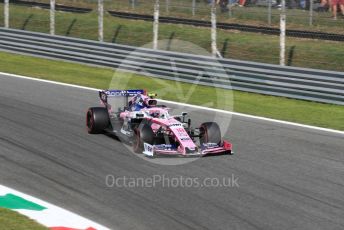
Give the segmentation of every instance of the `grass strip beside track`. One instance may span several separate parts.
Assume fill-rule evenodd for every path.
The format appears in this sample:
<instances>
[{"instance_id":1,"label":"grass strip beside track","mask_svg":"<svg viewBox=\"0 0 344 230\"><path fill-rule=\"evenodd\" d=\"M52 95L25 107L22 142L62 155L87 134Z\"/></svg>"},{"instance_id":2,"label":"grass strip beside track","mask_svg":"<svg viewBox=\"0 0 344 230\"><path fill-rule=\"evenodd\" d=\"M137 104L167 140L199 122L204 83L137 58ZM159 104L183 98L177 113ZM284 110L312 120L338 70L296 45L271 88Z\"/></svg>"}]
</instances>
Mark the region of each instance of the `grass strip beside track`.
<instances>
[{"instance_id":1,"label":"grass strip beside track","mask_svg":"<svg viewBox=\"0 0 344 230\"><path fill-rule=\"evenodd\" d=\"M310 30L326 32L339 33L343 33L342 20L333 21L331 17L331 12L321 12L313 11L313 17L312 26L309 25L309 14L308 10L300 9L293 5L294 10L287 7L286 11L287 17L287 28L292 29ZM217 6L217 22L224 22L263 26L267 26L268 20L268 10L267 6L263 7L254 4L248 4L248 7L241 7L235 6L231 7L231 12L221 12L221 8ZM211 6L204 1L196 1L195 15L192 15L192 1L178 0L174 0L169 3L169 7L166 5L168 1L160 1L160 16L172 16L172 17L202 20L210 21L210 10ZM123 0L118 0L114 1L105 1L104 4L105 10L110 10L133 13L151 15L153 14L155 0L136 1L136 4L132 5L133 1ZM97 1L73 0L60 0L56 3L66 6L70 6L86 8L97 10ZM280 9L276 7L272 7L271 12L271 26L279 27L280 19ZM49 0L35 0L32 2L41 2L49 5Z\"/></svg>"},{"instance_id":2,"label":"grass strip beside track","mask_svg":"<svg viewBox=\"0 0 344 230\"><path fill-rule=\"evenodd\" d=\"M49 229L45 227L28 218L27 217L16 212L8 209L0 208L0 230L47 230Z\"/></svg>"},{"instance_id":3,"label":"grass strip beside track","mask_svg":"<svg viewBox=\"0 0 344 230\"><path fill-rule=\"evenodd\" d=\"M175 84L174 81L163 80L134 74L119 72L114 76L114 70L109 69L78 64L32 57L14 54L10 54L5 52L0 52L0 71L10 73L73 84L104 89L108 88L111 82L125 78L131 75L130 81L126 84L126 88L144 88L152 92L156 91L169 84ZM232 111L253 115L299 123L340 130L344 130L344 106L335 105L291 99L281 97L269 96L238 91L233 91L234 107ZM168 92L162 99L198 105L204 105L204 98L215 103L210 107L222 109L223 105L217 100L215 91L220 95L228 90L197 85L195 89L197 92L197 97L191 97L187 102L183 101L183 97L173 92ZM187 93L189 88L193 85L185 83L177 83L182 91Z\"/></svg>"}]
</instances>

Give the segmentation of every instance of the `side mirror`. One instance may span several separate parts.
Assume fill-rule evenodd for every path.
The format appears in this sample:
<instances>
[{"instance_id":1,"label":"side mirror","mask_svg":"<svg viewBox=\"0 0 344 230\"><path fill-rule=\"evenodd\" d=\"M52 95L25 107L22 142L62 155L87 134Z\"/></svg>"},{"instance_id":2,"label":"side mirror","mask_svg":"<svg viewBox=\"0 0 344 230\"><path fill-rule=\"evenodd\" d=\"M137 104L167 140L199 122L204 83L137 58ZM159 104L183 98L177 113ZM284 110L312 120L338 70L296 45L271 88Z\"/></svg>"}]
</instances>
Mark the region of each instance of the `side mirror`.
<instances>
[{"instance_id":1,"label":"side mirror","mask_svg":"<svg viewBox=\"0 0 344 230\"><path fill-rule=\"evenodd\" d=\"M186 112L182 112L182 114L180 114L184 117L189 114Z\"/></svg>"}]
</instances>

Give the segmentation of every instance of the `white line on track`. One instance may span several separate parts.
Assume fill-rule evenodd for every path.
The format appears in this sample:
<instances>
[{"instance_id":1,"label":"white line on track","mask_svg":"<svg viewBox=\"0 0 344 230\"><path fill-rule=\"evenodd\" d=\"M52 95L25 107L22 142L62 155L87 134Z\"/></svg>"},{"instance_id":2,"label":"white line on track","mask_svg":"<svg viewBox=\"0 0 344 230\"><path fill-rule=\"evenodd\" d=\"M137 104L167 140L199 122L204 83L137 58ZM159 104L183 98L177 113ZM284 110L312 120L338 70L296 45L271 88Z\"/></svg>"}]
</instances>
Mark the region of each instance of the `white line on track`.
<instances>
[{"instance_id":1,"label":"white line on track","mask_svg":"<svg viewBox=\"0 0 344 230\"><path fill-rule=\"evenodd\" d=\"M259 120L291 126L303 128L310 129L338 134L344 135L344 131L337 130L325 128L297 123L285 121L274 119L256 116L240 113L210 108L176 102L164 100L159 99L159 101L165 102L167 103L195 108L205 110L217 112L227 114L253 119ZM98 91L102 89L99 89L93 88L59 82L47 80L35 78L19 75L0 72L0 75L8 76L18 78L35 81L58 85L70 87L82 89L94 91Z\"/></svg>"}]
</instances>

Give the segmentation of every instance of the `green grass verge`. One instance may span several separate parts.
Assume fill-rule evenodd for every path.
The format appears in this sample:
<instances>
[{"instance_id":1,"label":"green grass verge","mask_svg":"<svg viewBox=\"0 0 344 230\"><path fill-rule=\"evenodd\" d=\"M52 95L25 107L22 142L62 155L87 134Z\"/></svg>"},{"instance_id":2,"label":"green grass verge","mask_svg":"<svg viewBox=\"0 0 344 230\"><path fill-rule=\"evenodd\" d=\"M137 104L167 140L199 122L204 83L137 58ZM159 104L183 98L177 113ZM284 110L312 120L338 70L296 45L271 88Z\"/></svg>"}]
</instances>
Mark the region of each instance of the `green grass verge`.
<instances>
[{"instance_id":1,"label":"green grass verge","mask_svg":"<svg viewBox=\"0 0 344 230\"><path fill-rule=\"evenodd\" d=\"M309 24L309 11L298 9L286 9L287 19L287 29L295 29L311 31L316 31L336 33L343 33L343 22L332 20L330 12L323 12L319 13L315 11L313 13L313 23L311 27ZM220 7L217 7L217 22L236 23L250 25L268 26L268 7L258 7L252 4L246 7L240 7L236 6L230 7L231 11L222 13ZM160 15L181 18L189 18L201 20L206 20L210 21L210 6L203 1L198 2L195 11L195 15L192 17L192 9L190 1L180 0L182 1L173 1L173 6L166 10L166 1L160 1ZM107 8L117 11L124 11L128 12L152 15L154 2L150 1L142 1L133 8L126 0L118 0L114 2L110 2L106 4ZM271 26L278 28L280 21L280 10L274 7L271 10ZM75 5L85 4L80 1L79 3L75 2ZM84 7L93 7L90 3ZM61 0L68 4L66 0Z\"/></svg>"},{"instance_id":2,"label":"green grass verge","mask_svg":"<svg viewBox=\"0 0 344 230\"><path fill-rule=\"evenodd\" d=\"M294 9L287 9L287 27L290 29L311 30L336 33L343 33L343 22L339 20L335 21L331 19L331 12L313 12L313 23L311 27L309 24L309 11L300 9L295 6ZM221 12L220 7L217 7L217 20L220 22L237 23L251 25L267 26L268 20L268 8L249 4L249 7L244 7L232 6L230 12ZM195 15L192 15L192 1L178 0L172 0L169 5L166 5L167 1L160 1L160 15L181 18L189 18L201 20L210 20L210 5L205 2L207 1L196 1ZM115 1L105 1L105 9L118 11L152 15L155 0L150 0L138 1L133 7L132 1L124 0L117 0ZM97 9L97 1L77 0L59 0L57 4L63 4L69 6L73 6L86 8ZM272 10L271 26L278 27L280 22L280 10L274 7L270 10ZM49 3L49 0L34 0L45 3Z\"/></svg>"},{"instance_id":3,"label":"green grass verge","mask_svg":"<svg viewBox=\"0 0 344 230\"><path fill-rule=\"evenodd\" d=\"M256 61L275 64L279 64L279 36L274 36L255 33L249 33L234 31L218 30L218 50L227 58L231 58L243 60ZM286 51L287 65L294 66L344 71L344 59L343 61L344 47L342 42L325 41L310 39L301 39L288 37ZM140 46L152 42L152 22L122 19L113 17L106 13L104 20L104 41L136 46ZM61 35L97 40L97 14L93 12L92 13L80 14L61 12L56 12L56 34ZM15 28L48 33L49 29L49 11L35 8L11 5L10 10L10 27ZM209 28L196 27L183 25L167 24L160 24L159 29L159 39L176 39L188 41L209 51L211 50L210 32ZM3 22L2 14L0 14L0 27ZM189 52L188 47L183 47L182 51ZM0 4L0 12L3 12L3 4ZM165 50L168 47L158 47Z\"/></svg>"},{"instance_id":4,"label":"green grass verge","mask_svg":"<svg viewBox=\"0 0 344 230\"><path fill-rule=\"evenodd\" d=\"M0 208L0 230L47 230L49 229L45 227L32 220L27 217L16 212L8 209Z\"/></svg>"},{"instance_id":5,"label":"green grass verge","mask_svg":"<svg viewBox=\"0 0 344 230\"><path fill-rule=\"evenodd\" d=\"M288 121L328 128L344 130L344 106L335 105L304 101L284 98L237 91L233 91L197 85L197 86L185 83L180 83L121 72L115 72L110 69L101 68L66 62L50 60L0 52L0 71L56 81L104 89L108 88L111 82L113 87L123 87L122 80L131 76L130 80L125 84L125 88L144 88L150 91L155 92L162 93L162 99L184 102L197 105L203 105L210 102L210 107L218 108L222 109L227 108L221 97L216 96L232 94L234 104L233 111L243 113ZM185 101L185 96L191 87L195 87L196 94ZM166 89L167 84L169 86L167 92L162 92L162 89Z\"/></svg>"}]
</instances>

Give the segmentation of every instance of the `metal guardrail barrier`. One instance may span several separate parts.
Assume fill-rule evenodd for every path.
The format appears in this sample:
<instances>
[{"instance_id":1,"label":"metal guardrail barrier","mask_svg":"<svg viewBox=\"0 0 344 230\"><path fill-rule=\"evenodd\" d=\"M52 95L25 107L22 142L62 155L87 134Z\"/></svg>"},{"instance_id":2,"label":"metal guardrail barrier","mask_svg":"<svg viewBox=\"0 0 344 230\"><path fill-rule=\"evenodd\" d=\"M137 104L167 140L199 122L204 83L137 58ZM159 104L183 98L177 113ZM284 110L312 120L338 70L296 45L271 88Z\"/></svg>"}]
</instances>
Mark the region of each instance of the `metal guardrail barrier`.
<instances>
[{"instance_id":1,"label":"metal guardrail barrier","mask_svg":"<svg viewBox=\"0 0 344 230\"><path fill-rule=\"evenodd\" d=\"M164 51L114 44L61 36L53 36L46 34L12 29L0 28L0 50L15 52L49 58L67 60L76 62L127 70L141 74L160 78L217 87L291 98L344 105L344 72L339 72L290 67L228 59L215 59L211 57Z\"/></svg>"}]
</instances>

